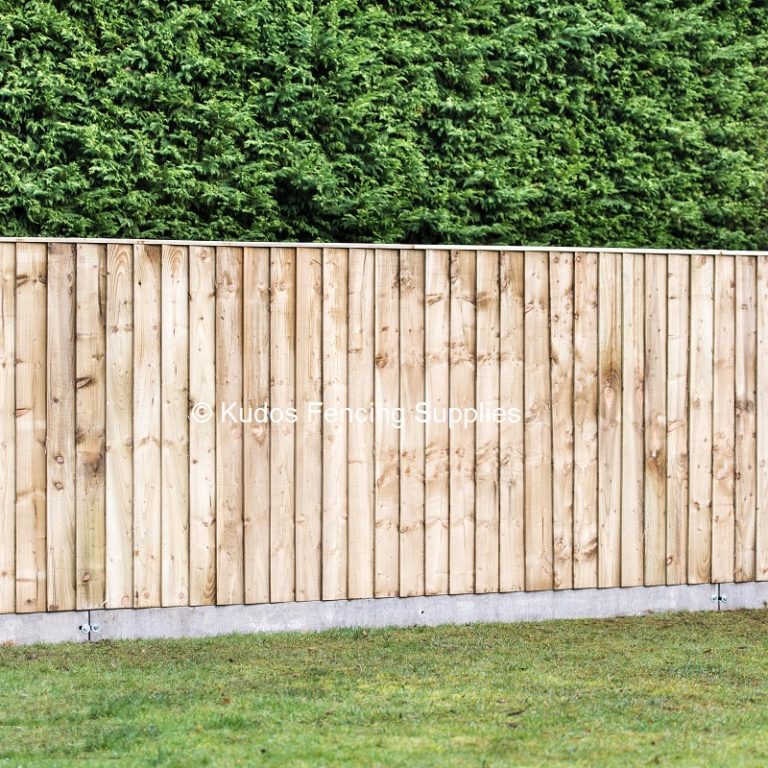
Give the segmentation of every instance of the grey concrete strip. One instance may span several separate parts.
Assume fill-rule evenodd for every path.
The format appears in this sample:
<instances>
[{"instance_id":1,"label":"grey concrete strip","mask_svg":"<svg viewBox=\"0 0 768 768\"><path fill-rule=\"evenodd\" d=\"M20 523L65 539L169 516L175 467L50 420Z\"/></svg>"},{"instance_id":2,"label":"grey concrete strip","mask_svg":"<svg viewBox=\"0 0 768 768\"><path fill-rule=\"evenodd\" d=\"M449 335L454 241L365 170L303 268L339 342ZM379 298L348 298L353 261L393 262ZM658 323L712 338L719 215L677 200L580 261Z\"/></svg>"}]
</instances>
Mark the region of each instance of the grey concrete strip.
<instances>
[{"instance_id":1,"label":"grey concrete strip","mask_svg":"<svg viewBox=\"0 0 768 768\"><path fill-rule=\"evenodd\" d=\"M237 633L292 631L313 631L349 627L430 626L445 624L533 621L573 618L597 618L642 615L671 611L717 610L717 603L710 598L718 592L714 585L693 585L556 591L520 593L367 599L340 601L289 603L266 605L97 610L91 612L91 624L99 627L99 632L92 634L92 639L115 639L205 637Z\"/></svg>"},{"instance_id":2,"label":"grey concrete strip","mask_svg":"<svg viewBox=\"0 0 768 768\"><path fill-rule=\"evenodd\" d=\"M768 608L768 582L747 582L743 583L729 583L720 585L721 602L720 606L721 610L730 610L756 608Z\"/></svg>"},{"instance_id":3,"label":"grey concrete strip","mask_svg":"<svg viewBox=\"0 0 768 768\"><path fill-rule=\"evenodd\" d=\"M88 642L88 634L78 628L88 624L88 611L74 611L69 612L17 614L0 615L0 645L21 645L35 643Z\"/></svg>"}]
</instances>

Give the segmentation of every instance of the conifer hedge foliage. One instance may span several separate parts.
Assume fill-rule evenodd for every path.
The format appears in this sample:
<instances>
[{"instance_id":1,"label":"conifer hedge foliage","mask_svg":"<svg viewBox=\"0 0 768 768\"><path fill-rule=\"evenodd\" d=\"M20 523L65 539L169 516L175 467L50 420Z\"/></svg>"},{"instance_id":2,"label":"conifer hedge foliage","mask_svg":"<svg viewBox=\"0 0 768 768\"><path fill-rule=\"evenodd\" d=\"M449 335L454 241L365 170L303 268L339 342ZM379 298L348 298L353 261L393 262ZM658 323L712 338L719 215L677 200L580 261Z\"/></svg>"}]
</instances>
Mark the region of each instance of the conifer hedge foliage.
<instances>
[{"instance_id":1,"label":"conifer hedge foliage","mask_svg":"<svg viewBox=\"0 0 768 768\"><path fill-rule=\"evenodd\" d=\"M303 0L130 0L0 0L0 234L12 235L107 236L291 240L516 243L768 248L768 4L754 0Z\"/></svg>"}]
</instances>

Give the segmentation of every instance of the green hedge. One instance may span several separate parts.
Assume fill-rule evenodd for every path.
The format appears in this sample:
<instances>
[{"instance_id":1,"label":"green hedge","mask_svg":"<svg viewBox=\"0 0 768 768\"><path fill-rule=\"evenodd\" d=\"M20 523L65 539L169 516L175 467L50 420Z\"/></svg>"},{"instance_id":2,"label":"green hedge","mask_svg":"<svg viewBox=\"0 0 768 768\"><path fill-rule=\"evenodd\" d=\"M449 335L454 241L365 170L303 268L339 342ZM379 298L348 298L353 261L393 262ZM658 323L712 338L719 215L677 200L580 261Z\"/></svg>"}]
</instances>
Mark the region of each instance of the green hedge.
<instances>
[{"instance_id":1,"label":"green hedge","mask_svg":"<svg viewBox=\"0 0 768 768\"><path fill-rule=\"evenodd\" d=\"M614 0L578 2L537 0L358 0L218 0L181 2L95 0L0 2L0 234L12 235L125 236L296 240L577 244L768 248L768 4L743 0Z\"/></svg>"}]
</instances>

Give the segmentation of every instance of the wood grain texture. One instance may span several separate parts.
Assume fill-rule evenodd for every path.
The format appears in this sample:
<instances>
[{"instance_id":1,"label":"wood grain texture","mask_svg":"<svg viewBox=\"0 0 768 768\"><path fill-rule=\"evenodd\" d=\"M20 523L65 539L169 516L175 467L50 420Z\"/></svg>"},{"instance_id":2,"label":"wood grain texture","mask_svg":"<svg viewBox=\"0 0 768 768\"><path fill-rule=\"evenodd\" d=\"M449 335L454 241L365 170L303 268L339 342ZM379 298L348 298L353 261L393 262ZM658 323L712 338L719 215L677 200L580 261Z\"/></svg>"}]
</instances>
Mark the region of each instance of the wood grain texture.
<instances>
[{"instance_id":1,"label":"wood grain texture","mask_svg":"<svg viewBox=\"0 0 768 768\"><path fill-rule=\"evenodd\" d=\"M323 453L322 457L323 481L323 527L322 597L327 600L346 599L348 558L347 541L348 530L347 471L347 419L343 410L347 405L347 388L348 252L343 249L324 249L323 260L323 403L327 417L323 426Z\"/></svg>"},{"instance_id":2,"label":"wood grain texture","mask_svg":"<svg viewBox=\"0 0 768 768\"><path fill-rule=\"evenodd\" d=\"M665 254L645 254L645 359L644 408L644 582L646 586L666 584L666 505L667 365L667 258Z\"/></svg>"},{"instance_id":3,"label":"wood grain texture","mask_svg":"<svg viewBox=\"0 0 768 768\"><path fill-rule=\"evenodd\" d=\"M688 499L688 359L689 337L689 259L685 256L670 254L668 258L668 306L667 455L667 485L666 584L681 584L686 582L687 567Z\"/></svg>"},{"instance_id":4,"label":"wood grain texture","mask_svg":"<svg viewBox=\"0 0 768 768\"><path fill-rule=\"evenodd\" d=\"M400 256L400 404L402 409L402 423L400 431L400 484L401 502L399 532L400 561L400 596L424 595L425 591L425 493L424 489L425 469L425 425L417 419L417 404L424 401L425 385L425 329L424 325L425 273L425 251L402 250Z\"/></svg>"},{"instance_id":5,"label":"wood grain texture","mask_svg":"<svg viewBox=\"0 0 768 768\"><path fill-rule=\"evenodd\" d=\"M75 502L75 292L76 246L54 243L48 247L47 384L47 511L47 611L74 610L76 606L75 543L76 539Z\"/></svg>"},{"instance_id":6,"label":"wood grain texture","mask_svg":"<svg viewBox=\"0 0 768 768\"><path fill-rule=\"evenodd\" d=\"M499 427L499 483L500 505L499 536L499 588L501 592L525 590L525 551L524 530L525 484L524 441L524 380L525 358L524 313L525 305L524 282L524 254L502 251L500 255L500 376L499 405L507 414Z\"/></svg>"},{"instance_id":7,"label":"wood grain texture","mask_svg":"<svg viewBox=\"0 0 768 768\"><path fill-rule=\"evenodd\" d=\"M374 547L375 513L374 439L375 425L372 418L361 418L350 421L348 429L348 500L349 509L348 530L348 598L369 598L374 596ZM351 249L349 255L348 299L349 319L347 364L348 378L348 403L353 412L369 413L374 401L374 331L375 253L373 249Z\"/></svg>"},{"instance_id":8,"label":"wood grain texture","mask_svg":"<svg viewBox=\"0 0 768 768\"><path fill-rule=\"evenodd\" d=\"M215 338L216 316L216 264L214 247L192 246L189 252L189 270L190 292L189 317L190 376L189 387L190 422L189 429L190 453L190 532L190 605L210 605L215 603L216 581L216 418L214 413L216 402L216 342Z\"/></svg>"},{"instance_id":9,"label":"wood grain texture","mask_svg":"<svg viewBox=\"0 0 768 768\"><path fill-rule=\"evenodd\" d=\"M15 484L16 442L15 419L16 404L15 391L15 375L16 351L15 347L16 287L16 267L15 246L10 243L0 243L0 613L12 613L15 609L15 544L16 491Z\"/></svg>"},{"instance_id":10,"label":"wood grain texture","mask_svg":"<svg viewBox=\"0 0 768 768\"><path fill-rule=\"evenodd\" d=\"M623 378L621 345L622 333L622 260L620 254L601 253L599 257L599 348L598 455L598 541L598 587L619 587L621 580L621 531L622 399L621 395Z\"/></svg>"},{"instance_id":11,"label":"wood grain texture","mask_svg":"<svg viewBox=\"0 0 768 768\"><path fill-rule=\"evenodd\" d=\"M645 316L644 255L628 253L622 256L623 300L622 305L622 433L621 500L621 586L642 586L644 581L644 401L645 355L644 320Z\"/></svg>"},{"instance_id":12,"label":"wood grain texture","mask_svg":"<svg viewBox=\"0 0 768 768\"><path fill-rule=\"evenodd\" d=\"M106 247L94 244L79 244L77 248L76 375L76 555L77 605L79 609L104 607L106 599L106 369L105 363L106 345L105 323L106 313Z\"/></svg>"},{"instance_id":13,"label":"wood grain texture","mask_svg":"<svg viewBox=\"0 0 768 768\"><path fill-rule=\"evenodd\" d=\"M247 419L244 425L243 442L244 595L247 604L270 602L270 424L265 414L270 402L270 251L266 248L245 248L243 258L243 396Z\"/></svg>"},{"instance_id":14,"label":"wood grain texture","mask_svg":"<svg viewBox=\"0 0 768 768\"><path fill-rule=\"evenodd\" d=\"M553 530L551 401L549 331L549 281L548 274L549 258L547 253L530 251L525 254L525 506L526 590L533 591L553 588Z\"/></svg>"},{"instance_id":15,"label":"wood grain texture","mask_svg":"<svg viewBox=\"0 0 768 768\"><path fill-rule=\"evenodd\" d=\"M270 428L270 537L271 544L270 573L270 602L290 601L295 599L295 470L294 456L295 446L295 426L287 417L278 420L277 409L287 415L288 409L295 408L295 363L296 251L291 248L272 248L270 272L271 280L270 331L271 369L270 403L273 419Z\"/></svg>"},{"instance_id":16,"label":"wood grain texture","mask_svg":"<svg viewBox=\"0 0 768 768\"><path fill-rule=\"evenodd\" d=\"M576 252L574 260L574 496L573 502L574 534L574 588L596 587L598 582L598 441L598 255L593 252Z\"/></svg>"},{"instance_id":17,"label":"wood grain texture","mask_svg":"<svg viewBox=\"0 0 768 768\"><path fill-rule=\"evenodd\" d=\"M756 267L755 258L747 256L735 257L735 298L736 306L735 329L735 566L734 581L755 581L756 568L756 411Z\"/></svg>"},{"instance_id":18,"label":"wood grain texture","mask_svg":"<svg viewBox=\"0 0 768 768\"><path fill-rule=\"evenodd\" d=\"M768 256L761 256L756 258L756 318L757 335L756 390L757 403L756 418L756 462L757 470L756 493L756 581L768 580Z\"/></svg>"},{"instance_id":19,"label":"wood grain texture","mask_svg":"<svg viewBox=\"0 0 768 768\"><path fill-rule=\"evenodd\" d=\"M377 248L375 255L375 405L376 412L375 437L375 597L397 596L399 589L399 434L394 422L393 414L399 406L399 253Z\"/></svg>"},{"instance_id":20,"label":"wood grain texture","mask_svg":"<svg viewBox=\"0 0 768 768\"><path fill-rule=\"evenodd\" d=\"M161 478L162 513L162 581L161 600L164 606L184 605L189 603L189 366L188 362L189 338L188 298L189 292L188 249L180 246L164 246L162 251L161 286L162 365L161 408L162 457Z\"/></svg>"},{"instance_id":21,"label":"wood grain texture","mask_svg":"<svg viewBox=\"0 0 768 768\"><path fill-rule=\"evenodd\" d=\"M712 256L696 255L691 260L690 313L690 364L689 431L690 454L688 560L687 583L705 583L710 582L712 541L712 476L713 402L714 280L714 260Z\"/></svg>"},{"instance_id":22,"label":"wood grain texture","mask_svg":"<svg viewBox=\"0 0 768 768\"><path fill-rule=\"evenodd\" d=\"M735 550L734 480L735 464L734 438L735 420L734 386L735 382L735 264L733 259L726 256L715 256L715 288L714 369L713 396L714 407L713 418L713 495L712 556L712 581L717 582L730 582L734 580Z\"/></svg>"},{"instance_id":23,"label":"wood grain texture","mask_svg":"<svg viewBox=\"0 0 768 768\"><path fill-rule=\"evenodd\" d=\"M133 279L134 257L132 246L120 244L107 245L106 348L106 517L105 527L106 545L106 603L108 608L133 607L133 425L132 420L133 398ZM185 402L183 418L187 418ZM188 350L180 352L187 358Z\"/></svg>"},{"instance_id":24,"label":"wood grain texture","mask_svg":"<svg viewBox=\"0 0 768 768\"><path fill-rule=\"evenodd\" d=\"M450 469L449 590L451 594L473 592L475 585L475 424L464 415L449 426L450 454ZM474 407L476 396L475 380L476 370L476 253L472 251L451 251L450 387L450 407L466 413L466 409Z\"/></svg>"},{"instance_id":25,"label":"wood grain texture","mask_svg":"<svg viewBox=\"0 0 768 768\"><path fill-rule=\"evenodd\" d=\"M16 612L45 611L47 598L46 577L46 403L47 249L44 244L19 243L16 247L16 310L18 319L15 325L16 371L16 475L15 479L16 493Z\"/></svg>"},{"instance_id":26,"label":"wood grain texture","mask_svg":"<svg viewBox=\"0 0 768 768\"><path fill-rule=\"evenodd\" d=\"M160 342L161 328L161 250L159 246L137 245L134 249L134 386L133 396L134 472L133 490L134 504L134 564L134 607L155 607L160 605L161 597L161 354Z\"/></svg>"},{"instance_id":27,"label":"wood grain texture","mask_svg":"<svg viewBox=\"0 0 768 768\"><path fill-rule=\"evenodd\" d=\"M239 414L243 404L243 343L242 332L243 250L235 247L217 247L216 252L216 480L217 580L216 600L218 605L242 604L244 600L243 526L243 424Z\"/></svg>"},{"instance_id":28,"label":"wood grain texture","mask_svg":"<svg viewBox=\"0 0 768 768\"><path fill-rule=\"evenodd\" d=\"M574 276L573 253L551 253L549 259L550 297L550 313L552 412L552 449L553 472L552 476L553 526L553 552L554 588L559 589L569 589L573 587L573 524L574 440L573 406L574 369L573 350Z\"/></svg>"},{"instance_id":29,"label":"wood grain texture","mask_svg":"<svg viewBox=\"0 0 768 768\"><path fill-rule=\"evenodd\" d=\"M447 420L430 417L425 425L425 594L446 594L448 590L449 560L449 431ZM430 412L444 413L449 406L450 278L450 254L444 251L428 250L426 254L425 282L425 401Z\"/></svg>"}]
</instances>

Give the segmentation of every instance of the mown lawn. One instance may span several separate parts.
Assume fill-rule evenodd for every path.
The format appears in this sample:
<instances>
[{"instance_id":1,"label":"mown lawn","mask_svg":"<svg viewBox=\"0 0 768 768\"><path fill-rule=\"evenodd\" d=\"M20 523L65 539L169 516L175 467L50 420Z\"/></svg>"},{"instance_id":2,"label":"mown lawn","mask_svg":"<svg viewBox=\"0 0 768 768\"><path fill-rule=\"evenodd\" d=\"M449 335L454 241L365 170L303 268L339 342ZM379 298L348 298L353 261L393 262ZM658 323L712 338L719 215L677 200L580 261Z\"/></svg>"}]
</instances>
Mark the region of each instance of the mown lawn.
<instances>
[{"instance_id":1,"label":"mown lawn","mask_svg":"<svg viewBox=\"0 0 768 768\"><path fill-rule=\"evenodd\" d=\"M431 766L644 765L767 766L768 758L768 611L743 611L592 621L565 621L520 625L491 625L231 637L207 640L101 643L84 646L40 646L0 648L0 765L24 765L303 766Z\"/></svg>"}]
</instances>

